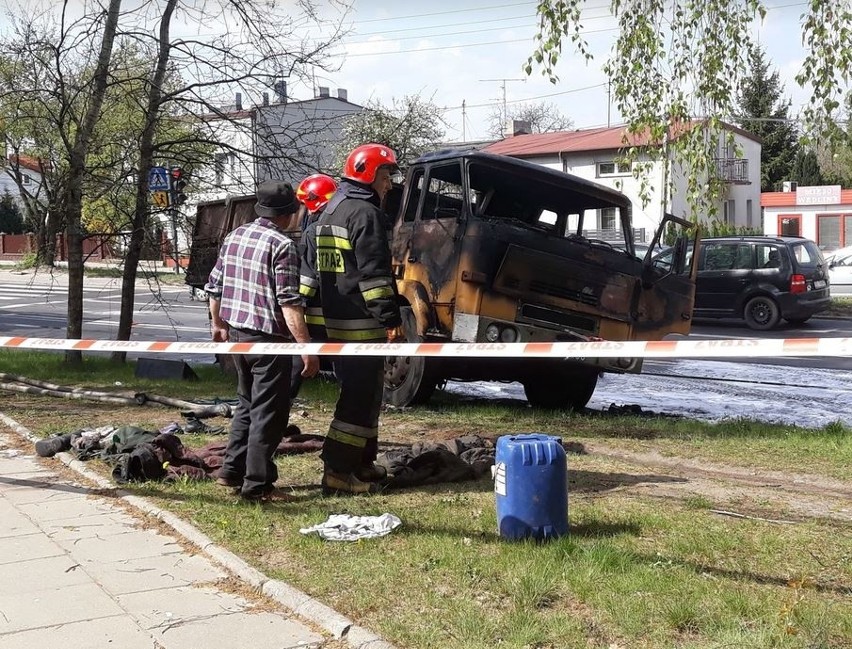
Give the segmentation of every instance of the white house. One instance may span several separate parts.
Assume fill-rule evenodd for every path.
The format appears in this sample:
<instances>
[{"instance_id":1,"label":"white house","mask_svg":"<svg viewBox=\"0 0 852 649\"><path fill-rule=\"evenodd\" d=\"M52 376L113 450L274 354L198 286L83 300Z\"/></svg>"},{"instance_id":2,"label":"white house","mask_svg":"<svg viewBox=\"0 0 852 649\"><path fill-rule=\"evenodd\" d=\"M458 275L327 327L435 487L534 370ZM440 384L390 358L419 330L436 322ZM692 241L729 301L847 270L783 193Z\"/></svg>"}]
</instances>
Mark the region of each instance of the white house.
<instances>
[{"instance_id":1,"label":"white house","mask_svg":"<svg viewBox=\"0 0 852 649\"><path fill-rule=\"evenodd\" d=\"M633 220L637 241L649 241L666 212L688 219L693 217L686 201L686 175L681 166L670 161L652 161L648 178L651 186L650 201L644 207L640 196L641 181L633 176L633 168L619 161L627 133L625 126L538 134L522 134L507 138L485 147L483 151L521 158L617 189L629 197L633 204ZM719 177L725 181L725 193L718 205L717 218L731 225L760 228L760 166L761 144L758 138L734 126L725 124L724 128L733 135L733 146L729 147L722 141L716 161ZM602 209L598 217L597 229L604 231L616 228L615 214ZM671 178L672 193L668 201L665 188ZM649 156L640 153L639 162L649 162ZM707 220L706 215L697 215L702 222Z\"/></svg>"},{"instance_id":2,"label":"white house","mask_svg":"<svg viewBox=\"0 0 852 649\"><path fill-rule=\"evenodd\" d=\"M42 178L41 168L37 160L28 156L11 154L1 163L0 176L0 196L7 191L21 204L21 209L24 209L22 198L22 189L31 197L40 197Z\"/></svg>"},{"instance_id":3,"label":"white house","mask_svg":"<svg viewBox=\"0 0 852 649\"><path fill-rule=\"evenodd\" d=\"M294 100L288 97L284 80L276 84L276 101L270 104L268 94L264 92L262 105L243 108L241 95L237 93L235 104L219 111L202 117L213 138L227 144L216 153L213 168L202 170L191 186L194 200L199 202L220 199L230 195L244 195L254 193L257 184L269 179L282 179L297 185L304 176L331 168L334 145L339 141L345 118L362 110L361 106L348 101L346 89L337 89L337 96L331 96L327 87L319 87L317 97L306 100Z\"/></svg>"}]
</instances>

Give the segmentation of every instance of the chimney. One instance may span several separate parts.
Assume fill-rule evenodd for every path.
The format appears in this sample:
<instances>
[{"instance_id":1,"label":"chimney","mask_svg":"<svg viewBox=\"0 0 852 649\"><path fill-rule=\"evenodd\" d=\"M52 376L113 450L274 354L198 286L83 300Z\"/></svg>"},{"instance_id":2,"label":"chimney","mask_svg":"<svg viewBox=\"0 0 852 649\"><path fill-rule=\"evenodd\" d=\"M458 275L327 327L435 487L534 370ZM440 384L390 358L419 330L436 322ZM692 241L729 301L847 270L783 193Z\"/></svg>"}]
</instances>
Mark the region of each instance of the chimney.
<instances>
[{"instance_id":1,"label":"chimney","mask_svg":"<svg viewBox=\"0 0 852 649\"><path fill-rule=\"evenodd\" d=\"M796 192L798 184L797 181L783 181L782 186L782 191L786 193Z\"/></svg>"},{"instance_id":2,"label":"chimney","mask_svg":"<svg viewBox=\"0 0 852 649\"><path fill-rule=\"evenodd\" d=\"M263 92L262 95L262 106L264 107L268 107L269 105L269 93L267 92Z\"/></svg>"},{"instance_id":3,"label":"chimney","mask_svg":"<svg viewBox=\"0 0 852 649\"><path fill-rule=\"evenodd\" d=\"M276 81L273 87L276 95L276 103L287 103L288 98L287 93L287 82L282 79L277 81Z\"/></svg>"},{"instance_id":4,"label":"chimney","mask_svg":"<svg viewBox=\"0 0 852 649\"><path fill-rule=\"evenodd\" d=\"M510 136L515 136L529 134L533 133L530 121L524 120L511 119L507 121L507 134Z\"/></svg>"},{"instance_id":5,"label":"chimney","mask_svg":"<svg viewBox=\"0 0 852 649\"><path fill-rule=\"evenodd\" d=\"M337 93L337 98L344 101L348 101L348 93L346 89L342 88L338 88Z\"/></svg>"},{"instance_id":6,"label":"chimney","mask_svg":"<svg viewBox=\"0 0 852 649\"><path fill-rule=\"evenodd\" d=\"M319 87L318 88L318 97L321 98L326 98L330 96L330 91L329 87L325 87L321 86Z\"/></svg>"},{"instance_id":7,"label":"chimney","mask_svg":"<svg viewBox=\"0 0 852 649\"><path fill-rule=\"evenodd\" d=\"M236 93L235 98L235 108L238 112L242 110L242 94L240 93Z\"/></svg>"}]
</instances>

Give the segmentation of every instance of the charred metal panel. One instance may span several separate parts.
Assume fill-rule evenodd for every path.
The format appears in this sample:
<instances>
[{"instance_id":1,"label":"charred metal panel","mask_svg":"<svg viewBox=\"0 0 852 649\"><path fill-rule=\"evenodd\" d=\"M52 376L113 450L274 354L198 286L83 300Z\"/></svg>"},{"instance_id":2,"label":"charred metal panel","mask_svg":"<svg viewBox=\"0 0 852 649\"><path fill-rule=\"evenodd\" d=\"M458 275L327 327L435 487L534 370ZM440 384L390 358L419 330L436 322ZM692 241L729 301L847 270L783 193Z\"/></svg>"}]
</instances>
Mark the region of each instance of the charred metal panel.
<instances>
[{"instance_id":1,"label":"charred metal panel","mask_svg":"<svg viewBox=\"0 0 852 649\"><path fill-rule=\"evenodd\" d=\"M411 234L408 251L408 264L422 264L427 280L425 284L432 299L440 302L446 291L454 292L458 271L458 244L455 235L459 223L454 219L438 219L434 220L422 220L417 222Z\"/></svg>"},{"instance_id":2,"label":"charred metal panel","mask_svg":"<svg viewBox=\"0 0 852 649\"><path fill-rule=\"evenodd\" d=\"M604 313L613 318L628 320L634 281L620 273L610 271L604 264L593 264L577 259L569 259L518 246L510 245L494 280L494 289L516 297L525 301L590 312Z\"/></svg>"}]
</instances>

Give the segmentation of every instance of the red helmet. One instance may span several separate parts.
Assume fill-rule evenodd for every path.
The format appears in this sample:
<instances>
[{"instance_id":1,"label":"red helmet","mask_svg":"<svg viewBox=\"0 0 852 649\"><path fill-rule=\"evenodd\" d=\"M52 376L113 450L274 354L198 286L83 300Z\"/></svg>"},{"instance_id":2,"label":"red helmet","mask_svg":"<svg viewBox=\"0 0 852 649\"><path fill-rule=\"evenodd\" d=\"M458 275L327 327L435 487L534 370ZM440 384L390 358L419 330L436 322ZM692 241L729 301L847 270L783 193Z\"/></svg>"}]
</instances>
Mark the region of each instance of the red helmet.
<instances>
[{"instance_id":1,"label":"red helmet","mask_svg":"<svg viewBox=\"0 0 852 649\"><path fill-rule=\"evenodd\" d=\"M375 181L377 170L383 166L390 166L397 169L397 161L394 151L388 147L380 144L371 143L359 146L350 153L346 160L343 171L342 177L365 184L371 184Z\"/></svg>"},{"instance_id":2,"label":"red helmet","mask_svg":"<svg viewBox=\"0 0 852 649\"><path fill-rule=\"evenodd\" d=\"M309 212L314 213L324 208L337 189L337 183L330 176L323 174L315 174L305 178L299 185L296 191L296 196L299 201L305 205Z\"/></svg>"}]
</instances>

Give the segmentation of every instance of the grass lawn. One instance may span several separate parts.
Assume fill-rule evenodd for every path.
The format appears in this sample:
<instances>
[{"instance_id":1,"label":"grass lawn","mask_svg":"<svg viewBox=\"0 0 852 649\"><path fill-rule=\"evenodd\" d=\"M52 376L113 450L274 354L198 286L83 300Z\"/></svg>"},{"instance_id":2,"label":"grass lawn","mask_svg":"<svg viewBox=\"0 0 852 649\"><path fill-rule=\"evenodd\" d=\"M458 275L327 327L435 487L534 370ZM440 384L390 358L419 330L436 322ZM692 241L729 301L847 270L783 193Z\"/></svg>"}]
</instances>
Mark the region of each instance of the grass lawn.
<instances>
[{"instance_id":1,"label":"grass lawn","mask_svg":"<svg viewBox=\"0 0 852 649\"><path fill-rule=\"evenodd\" d=\"M534 431L560 435L569 447L569 535L550 543L508 542L497 536L493 486L490 480L430 486L355 498L323 497L319 489L320 463L315 454L279 458L280 484L290 489L295 501L270 505L245 505L226 490L208 482L144 483L132 489L183 517L270 576L309 592L402 648L703 648L742 647L839 648L852 646L852 526L846 501L846 516L821 514L829 496L786 491L761 475L802 473L852 489L852 433L838 423L814 431L739 420L716 425L684 420L548 412L440 395L430 407L383 413L381 435L385 445L444 439L474 433L485 436ZM2 371L67 385L161 394L187 399L233 397L233 379L214 368L195 368L202 380L192 383L139 381L132 368L88 358L82 369L70 370L52 355L0 350ZM40 435L87 426L137 424L152 430L180 417L175 408L129 407L0 391L0 410ZM300 534L298 529L323 521L331 513L380 514L388 511L402 518L403 526L384 539L334 544ZM326 381L308 381L292 418L306 432L323 432L331 416L336 386ZM727 467L762 478L750 484L724 474L712 479L686 467ZM630 454L661 457L659 466L637 465ZM185 436L186 446L201 446L209 437ZM815 506L809 514L795 503ZM107 473L105 464L89 463Z\"/></svg>"}]
</instances>

